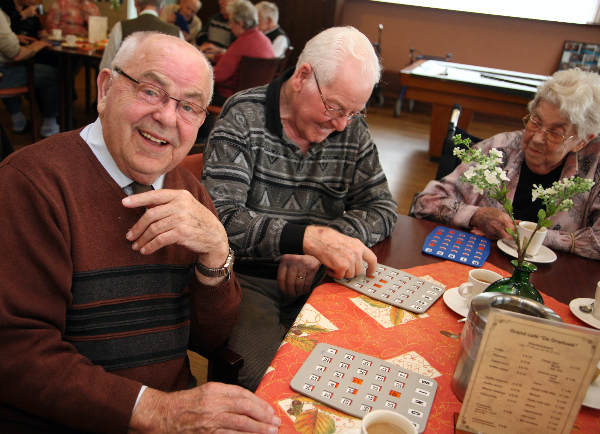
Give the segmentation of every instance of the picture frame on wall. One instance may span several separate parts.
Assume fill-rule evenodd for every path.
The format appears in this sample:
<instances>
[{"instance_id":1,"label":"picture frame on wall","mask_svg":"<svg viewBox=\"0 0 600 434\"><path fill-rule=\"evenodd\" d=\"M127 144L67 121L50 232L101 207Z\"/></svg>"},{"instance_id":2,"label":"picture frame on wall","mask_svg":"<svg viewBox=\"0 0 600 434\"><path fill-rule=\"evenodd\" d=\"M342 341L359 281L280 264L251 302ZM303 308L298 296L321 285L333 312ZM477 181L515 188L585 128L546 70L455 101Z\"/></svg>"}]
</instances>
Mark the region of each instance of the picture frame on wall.
<instances>
[{"instance_id":1,"label":"picture frame on wall","mask_svg":"<svg viewBox=\"0 0 600 434\"><path fill-rule=\"evenodd\" d=\"M561 70L577 67L585 71L600 72L600 43L591 43L572 41L567 40L564 44L562 55L560 61L559 70Z\"/></svg>"}]
</instances>

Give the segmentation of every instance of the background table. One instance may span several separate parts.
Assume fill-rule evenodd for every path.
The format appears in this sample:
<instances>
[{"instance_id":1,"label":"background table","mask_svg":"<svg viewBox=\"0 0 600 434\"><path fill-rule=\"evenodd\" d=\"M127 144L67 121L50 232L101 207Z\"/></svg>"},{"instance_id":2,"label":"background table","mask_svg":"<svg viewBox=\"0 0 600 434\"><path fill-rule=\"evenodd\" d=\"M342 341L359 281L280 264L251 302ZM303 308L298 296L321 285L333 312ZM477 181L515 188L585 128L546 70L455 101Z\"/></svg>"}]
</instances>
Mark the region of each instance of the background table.
<instances>
[{"instance_id":1,"label":"background table","mask_svg":"<svg viewBox=\"0 0 600 434\"><path fill-rule=\"evenodd\" d=\"M90 72L92 69L97 71L102 57L102 52L98 50L98 45L88 43L84 45L79 45L76 47L64 47L61 45L52 45L46 49L58 58L60 103L60 121L61 131L68 131L74 129L73 118L73 94L75 75L77 67L81 66L85 67L85 84L86 110L90 110L91 90L91 86L95 87L95 79L93 85L90 84L91 77Z\"/></svg>"},{"instance_id":2,"label":"background table","mask_svg":"<svg viewBox=\"0 0 600 434\"><path fill-rule=\"evenodd\" d=\"M431 60L419 60L400 71L400 82L405 89L404 98L432 103L432 113L430 131L429 153L432 158L440 157L452 106L456 103L462 104L462 111L458 126L466 132L474 112L479 112L520 119L528 113L526 104L534 97L538 85L550 77L512 71Z\"/></svg>"},{"instance_id":3,"label":"background table","mask_svg":"<svg viewBox=\"0 0 600 434\"><path fill-rule=\"evenodd\" d=\"M376 301L336 283L326 283L316 287L289 332L255 393L274 406L283 422L280 432L322 433L335 428L335 432L357 432L359 420L331 409L291 390L288 384L317 342L327 342L387 360L435 379L439 386L425 433L453 433L453 414L460 412L460 404L449 387L460 348L460 341L440 335L440 329L460 334L463 324L456 321L460 318L439 299L425 314L417 315ZM421 249L425 237L437 224L400 215L395 231L390 238L374 247L380 263L404 269L411 273L444 284L448 290L465 281L471 267L422 254ZM535 280L540 287L549 288L544 294L545 303L567 322L584 325L570 313L568 306L551 296L550 292L559 296L566 302L575 297L563 281L572 281L581 286L579 296L592 296L598 276L598 262L559 253L558 262L546 266ZM577 433L600 432L600 411L582 408L576 422ZM494 246L484 267L508 276L511 268L505 255ZM566 273L571 266L577 267L578 272Z\"/></svg>"}]
</instances>

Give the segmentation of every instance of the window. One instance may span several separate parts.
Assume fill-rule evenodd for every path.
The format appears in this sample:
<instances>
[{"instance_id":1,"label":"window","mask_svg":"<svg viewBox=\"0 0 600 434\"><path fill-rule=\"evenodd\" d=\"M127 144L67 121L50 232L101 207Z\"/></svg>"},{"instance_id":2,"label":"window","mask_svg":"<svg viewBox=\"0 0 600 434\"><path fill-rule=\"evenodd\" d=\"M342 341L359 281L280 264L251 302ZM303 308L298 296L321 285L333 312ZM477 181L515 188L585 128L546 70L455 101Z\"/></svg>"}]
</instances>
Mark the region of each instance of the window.
<instances>
[{"instance_id":1,"label":"window","mask_svg":"<svg viewBox=\"0 0 600 434\"><path fill-rule=\"evenodd\" d=\"M375 1L407 5L429 7L433 8L504 16L579 24L600 23L600 0L574 0L557 2L545 0L507 0L490 2L478 0L454 0L450 3L446 0L372 0Z\"/></svg>"}]
</instances>

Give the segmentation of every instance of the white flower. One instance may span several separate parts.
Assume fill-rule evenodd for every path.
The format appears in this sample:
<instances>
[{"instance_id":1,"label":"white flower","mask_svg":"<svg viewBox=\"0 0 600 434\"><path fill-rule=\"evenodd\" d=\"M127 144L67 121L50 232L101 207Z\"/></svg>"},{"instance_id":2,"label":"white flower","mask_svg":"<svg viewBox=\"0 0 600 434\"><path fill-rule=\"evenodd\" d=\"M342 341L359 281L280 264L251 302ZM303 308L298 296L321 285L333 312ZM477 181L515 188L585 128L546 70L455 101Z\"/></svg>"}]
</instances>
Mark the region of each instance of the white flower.
<instances>
[{"instance_id":1,"label":"white flower","mask_svg":"<svg viewBox=\"0 0 600 434\"><path fill-rule=\"evenodd\" d=\"M469 180L474 176L475 176L476 172L474 168L473 167L469 167L463 174L464 177Z\"/></svg>"},{"instance_id":2,"label":"white flower","mask_svg":"<svg viewBox=\"0 0 600 434\"><path fill-rule=\"evenodd\" d=\"M495 171L493 172L487 169L484 172L484 176L487 182L492 185L499 185L500 181L496 175Z\"/></svg>"},{"instance_id":3,"label":"white flower","mask_svg":"<svg viewBox=\"0 0 600 434\"><path fill-rule=\"evenodd\" d=\"M476 194L481 194L485 191L479 187L480 186L474 185L473 188L473 192Z\"/></svg>"}]
</instances>

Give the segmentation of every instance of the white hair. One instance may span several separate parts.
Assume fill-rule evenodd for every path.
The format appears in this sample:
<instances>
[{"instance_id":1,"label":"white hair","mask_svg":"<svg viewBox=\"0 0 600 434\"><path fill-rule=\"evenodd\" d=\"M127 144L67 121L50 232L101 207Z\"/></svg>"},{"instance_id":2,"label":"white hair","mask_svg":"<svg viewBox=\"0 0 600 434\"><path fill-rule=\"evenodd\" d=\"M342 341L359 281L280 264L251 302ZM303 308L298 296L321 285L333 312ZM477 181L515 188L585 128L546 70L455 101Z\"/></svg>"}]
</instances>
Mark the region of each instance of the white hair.
<instances>
[{"instance_id":1,"label":"white hair","mask_svg":"<svg viewBox=\"0 0 600 434\"><path fill-rule=\"evenodd\" d=\"M168 35L152 31L143 31L139 32L135 32L124 39L110 65L113 70L113 76L116 74L115 67L122 67L130 62L135 62L140 56L139 48L143 42L150 38L157 36L168 38L172 38L174 44L185 44L192 46L178 37ZM196 50L205 63L209 74L209 85L207 97L207 105L211 101L213 92L214 82L214 76L212 67L210 63L200 50Z\"/></svg>"},{"instance_id":2,"label":"white hair","mask_svg":"<svg viewBox=\"0 0 600 434\"><path fill-rule=\"evenodd\" d=\"M255 5L256 8L259 14L263 16L264 19L271 18L274 24L278 24L279 15L279 11L277 5L271 2L265 1L261 1Z\"/></svg>"},{"instance_id":3,"label":"white hair","mask_svg":"<svg viewBox=\"0 0 600 434\"><path fill-rule=\"evenodd\" d=\"M577 136L581 139L585 139L589 136L600 133L600 75L596 73L583 71L577 68L555 72L551 78L541 85L534 99L530 101L528 107L531 113L537 107L541 100L546 101L555 106L570 122L577 129Z\"/></svg>"},{"instance_id":4,"label":"white hair","mask_svg":"<svg viewBox=\"0 0 600 434\"><path fill-rule=\"evenodd\" d=\"M362 73L372 80L373 87L379 81L381 74L381 65L372 44L365 35L352 26L332 27L321 32L307 42L297 61L296 68L306 63L310 64L324 85L332 83L346 59L350 57L359 60L362 67Z\"/></svg>"},{"instance_id":5,"label":"white hair","mask_svg":"<svg viewBox=\"0 0 600 434\"><path fill-rule=\"evenodd\" d=\"M258 26L258 12L255 6L249 0L234 0L226 6L230 18L236 23L242 26L246 30L253 28Z\"/></svg>"}]
</instances>

